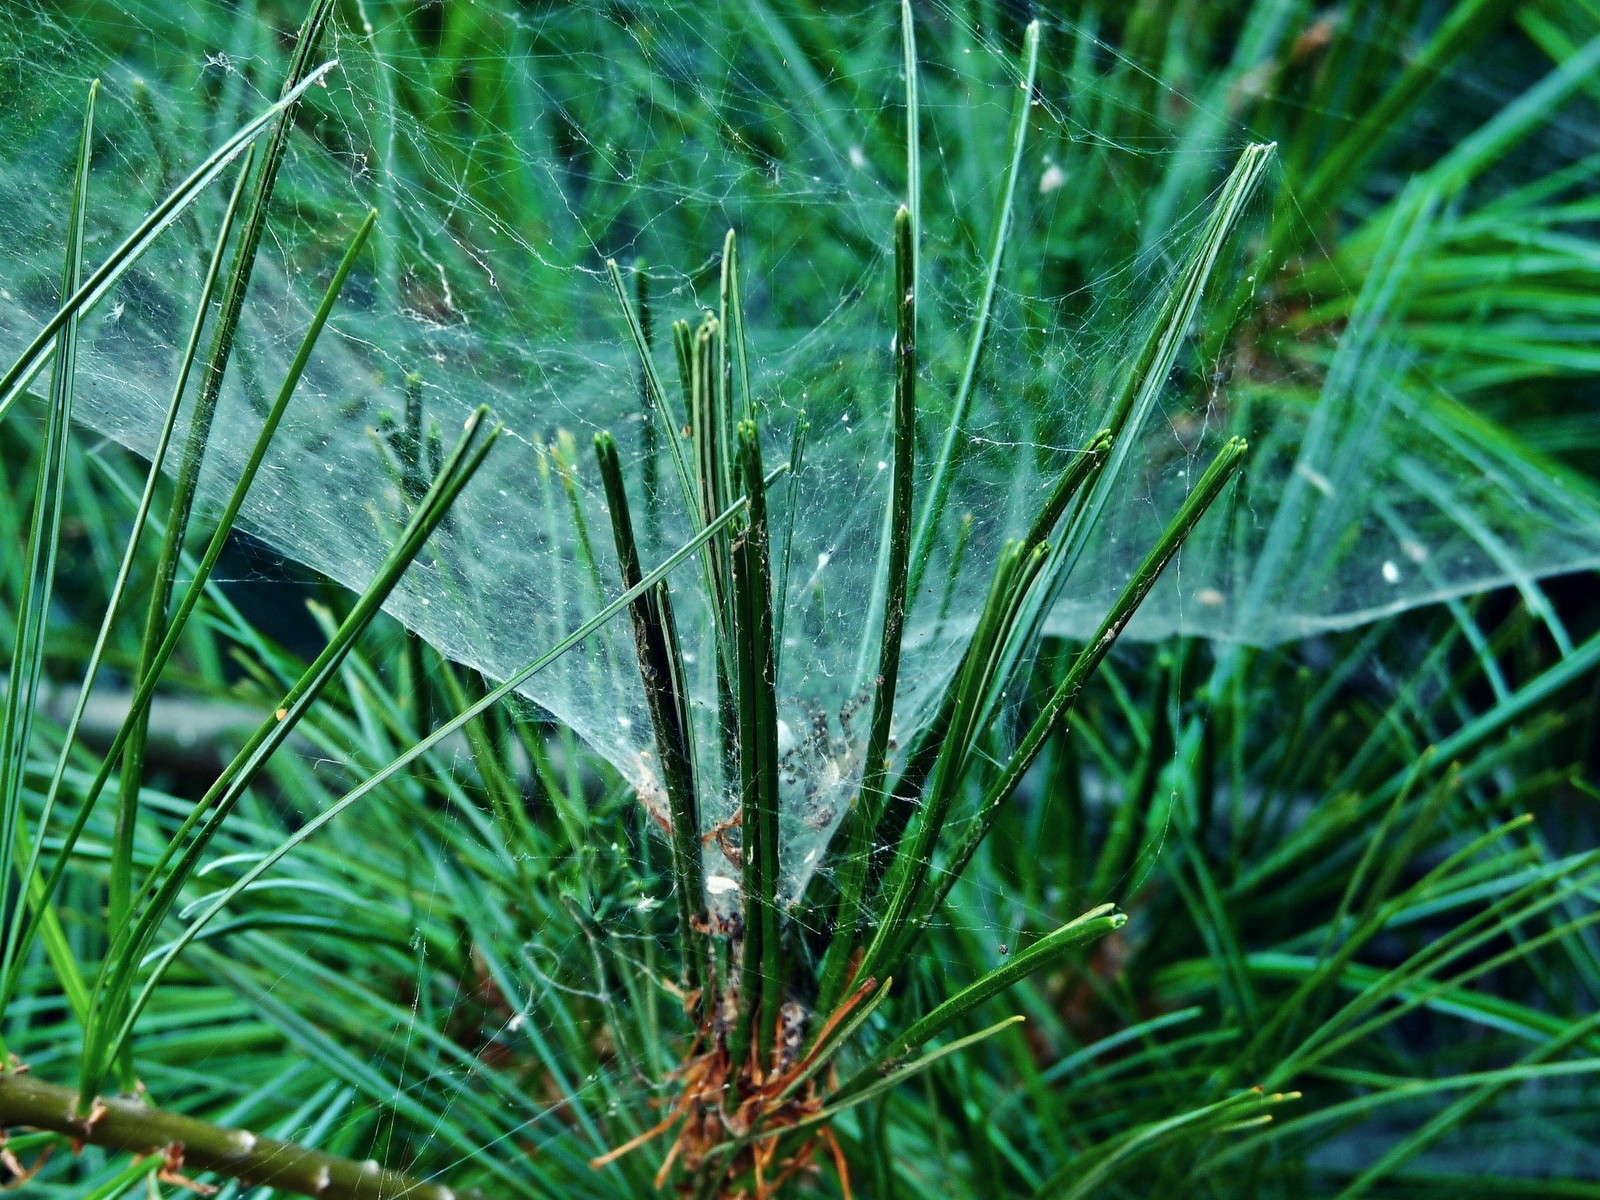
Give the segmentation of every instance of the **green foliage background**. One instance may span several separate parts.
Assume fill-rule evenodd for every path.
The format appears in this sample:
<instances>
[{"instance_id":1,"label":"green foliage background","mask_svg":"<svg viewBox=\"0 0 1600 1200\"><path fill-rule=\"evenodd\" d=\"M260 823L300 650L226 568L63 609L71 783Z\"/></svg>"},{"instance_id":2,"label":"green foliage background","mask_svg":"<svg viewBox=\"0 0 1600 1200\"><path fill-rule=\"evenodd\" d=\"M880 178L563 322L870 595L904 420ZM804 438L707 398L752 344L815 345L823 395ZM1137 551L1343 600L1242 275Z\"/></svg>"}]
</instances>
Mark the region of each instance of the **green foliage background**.
<instances>
[{"instance_id":1,"label":"green foliage background","mask_svg":"<svg viewBox=\"0 0 1600 1200\"><path fill-rule=\"evenodd\" d=\"M1592 1129L1600 1056L1595 760L1600 615L1587 574L1454 600L1359 629L1265 651L1181 639L1113 653L921 933L911 967L838 1060L848 1077L916 1019L1095 904L1117 901L1128 925L964 1014L945 1042L1020 1012L1026 1018L838 1116L835 1124L856 1196L1600 1196ZM650 1195L668 1137L596 1170L588 1163L658 1122L695 1029L674 989L677 924L668 844L626 784L571 734L514 702L493 707L308 838L236 898L162 976L110 1076L169 1108L501 1197ZM1212 119L1278 142L1282 174L1259 230L1262 283L1195 328L1186 373L1224 337L1241 378L1315 378L1339 340L1409 180L1447 184L1443 215L1394 322L1411 362L1529 471L1596 473L1594 106L1600 10L1575 2L1099 4L1045 17L1042 81L1096 139L1062 139L1063 202L1093 213L1019 231L1017 288L1056 298L1030 330L1091 313L1111 341L1126 314L1092 288L1160 240L1216 183ZM353 608L348 592L285 571L266 554L213 577L162 680L130 838L135 877L160 861L215 774ZM200 905L491 686L379 617L216 831L205 864L185 875L156 945L175 937ZM378 5L337 5L346 28L375 20L419 74L392 101L441 127L434 163L500 223L472 227L500 253L551 240L561 219L496 144L521 118L502 43L557 63L602 60L634 11L551 10L544 24L491 4ZM41 656L46 687L16 760L13 820L52 853L100 765L116 714L63 748L63 725L113 583L144 470L118 448L81 437L62 449L58 579ZM0 1036L38 1078L80 1083L87 1023L72 989L115 964L116 812L95 807L61 875L54 957L43 938L20 963ZM2 18L18 45L72 62L71 33L152 70L252 37L256 88L275 94L299 12L206 4L155 50L138 35L173 16L86 2L67 23L21 7ZM4 417L0 641L18 644L35 576L24 552L51 438L43 383ZM851 16L786 5L714 14L741 48L754 28L804 31L773 53L799 98L806 78L887 78L899 48L854 37ZM589 106L547 122L654 157L652 195L668 195L689 105L619 114L600 90L572 83ZM53 1156L25 1194L108 1197L151 1186L155 1165L93 1148ZM1018 48L1031 11L914 5L928 60L955 61L969 32ZM817 278L852 278L889 234L800 215L785 244L805 244ZM978 737L980 755L1000 763L1074 660L1075 645L1047 638L1008 717ZM818 967L833 933L827 874L785 927L797 963ZM139 680L140 632L134 607L108 640L101 692L114 706ZM767 286L793 325L819 318L827 293ZM986 783L976 769L932 865L942 870ZM1519 105L1538 137L1475 141L1473 132ZM774 110L741 137L797 136L773 65ZM993 179L984 146L943 146L951 173ZM799 1195L841 1193L827 1158L788 1185ZM932 200L926 236L983 240ZM8 1148L25 1164L63 1138L13 1129ZM309 619L275 631L262 610L305 598ZM893 162L903 134L886 118L867 154ZM52 768L64 749L61 807L39 828ZM755 240L746 272L782 271L781 251ZM591 228L561 244L578 254L618 233ZM1094 152L1101 143L1164 147L1130 159ZM617 195L616 230L636 220L640 195ZM721 243L712 214L689 214L705 246ZM155 573L154 545L135 562L135 591ZM550 321L533 294L519 318Z\"/></svg>"}]
</instances>

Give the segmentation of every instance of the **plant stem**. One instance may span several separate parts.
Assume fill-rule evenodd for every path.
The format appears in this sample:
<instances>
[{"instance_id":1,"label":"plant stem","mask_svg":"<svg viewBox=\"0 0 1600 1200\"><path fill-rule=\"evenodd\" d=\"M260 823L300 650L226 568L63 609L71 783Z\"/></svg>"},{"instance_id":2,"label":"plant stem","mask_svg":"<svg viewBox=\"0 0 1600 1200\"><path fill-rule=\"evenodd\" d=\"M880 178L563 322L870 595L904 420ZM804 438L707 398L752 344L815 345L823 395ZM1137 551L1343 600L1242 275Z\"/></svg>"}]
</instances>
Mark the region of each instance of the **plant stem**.
<instances>
[{"instance_id":1,"label":"plant stem","mask_svg":"<svg viewBox=\"0 0 1600 1200\"><path fill-rule=\"evenodd\" d=\"M884 796L889 767L888 754L908 598L915 449L916 389L916 227L912 211L902 206L894 222L895 268L894 310L896 314L894 416L894 457L885 576L886 590L878 669L872 684L874 700L861 784L844 859L835 936L825 958L819 1003L825 1013L841 998L848 980L847 969L864 898L871 836L886 802Z\"/></svg>"},{"instance_id":2,"label":"plant stem","mask_svg":"<svg viewBox=\"0 0 1600 1200\"><path fill-rule=\"evenodd\" d=\"M703 981L701 946L694 932L704 906L704 898L691 721L686 680L669 592L664 582L639 597L630 608L643 685L655 735L663 788L668 800L673 868L685 975L690 990L701 988ZM624 589L636 588L643 576L616 444L608 432L595 437L595 451L610 513Z\"/></svg>"},{"instance_id":3,"label":"plant stem","mask_svg":"<svg viewBox=\"0 0 1600 1200\"><path fill-rule=\"evenodd\" d=\"M748 523L731 550L738 667L736 692L739 705L739 766L743 839L744 939L740 1001L740 1026L753 1019L758 1068L764 1073L769 1068L774 1031L786 976L781 963L778 900L780 865L777 727L767 505L757 430L753 422L741 421L736 429L740 469L746 495ZM733 1049L743 1052L743 1038L735 1038ZM742 1053L732 1058L736 1066L742 1065Z\"/></svg>"},{"instance_id":4,"label":"plant stem","mask_svg":"<svg viewBox=\"0 0 1600 1200\"><path fill-rule=\"evenodd\" d=\"M81 1143L139 1154L174 1152L184 1172L211 1172L258 1186L276 1188L323 1200L389 1200L403 1196L410 1200L484 1200L482 1193L419 1180L383 1168L373 1161L361 1162L239 1130L223 1128L189 1116L161 1110L129 1098L100 1099L91 1119L76 1114L76 1089L50 1084L25 1073L4 1073L0 1075L0 1127L25 1126L57 1133Z\"/></svg>"},{"instance_id":5,"label":"plant stem","mask_svg":"<svg viewBox=\"0 0 1600 1200\"><path fill-rule=\"evenodd\" d=\"M908 591L916 595L931 555L933 538L948 495L951 467L956 456L957 440L968 413L993 314L1002 259L1010 237L1017 188L1038 69L1041 26L1037 19L1026 27L1023 52L1024 67L1010 133L1010 160L992 235L983 292L978 307L962 373L916 530Z\"/></svg>"},{"instance_id":6,"label":"plant stem","mask_svg":"<svg viewBox=\"0 0 1600 1200\"><path fill-rule=\"evenodd\" d=\"M283 93L284 103L262 158L254 194L245 215L231 273L222 298L208 358L177 471L169 516L147 611L138 667L141 679L149 673L168 628L168 611L188 524L198 490L200 469L260 242L264 234L269 204L293 124L295 106L287 101L311 74L313 53L333 10L333 0L315 0L301 28ZM145 716L137 713L125 745L110 863L108 901L110 924L114 928L126 920L133 903L133 847L144 768Z\"/></svg>"}]
</instances>

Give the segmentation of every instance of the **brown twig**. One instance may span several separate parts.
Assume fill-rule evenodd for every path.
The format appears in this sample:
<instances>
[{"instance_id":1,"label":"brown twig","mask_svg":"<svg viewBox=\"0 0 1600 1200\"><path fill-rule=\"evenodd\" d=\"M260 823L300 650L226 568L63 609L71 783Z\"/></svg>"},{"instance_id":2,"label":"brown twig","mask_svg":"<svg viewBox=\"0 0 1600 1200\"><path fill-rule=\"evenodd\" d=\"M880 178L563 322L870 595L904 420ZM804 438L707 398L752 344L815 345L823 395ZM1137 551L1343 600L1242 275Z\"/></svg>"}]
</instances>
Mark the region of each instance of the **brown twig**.
<instances>
[{"instance_id":1,"label":"brown twig","mask_svg":"<svg viewBox=\"0 0 1600 1200\"><path fill-rule=\"evenodd\" d=\"M321 1200L486 1200L478 1191L456 1191L443 1184L413 1179L369 1160L363 1163L240 1130L227 1129L190 1117L154 1108L136 1099L118 1098L99 1100L90 1118L78 1115L75 1089L49 1084L26 1073L0 1071L0 1129L24 1126L60 1134L80 1143L140 1154L159 1154L188 1171L211 1172L258 1186L268 1186Z\"/></svg>"}]
</instances>

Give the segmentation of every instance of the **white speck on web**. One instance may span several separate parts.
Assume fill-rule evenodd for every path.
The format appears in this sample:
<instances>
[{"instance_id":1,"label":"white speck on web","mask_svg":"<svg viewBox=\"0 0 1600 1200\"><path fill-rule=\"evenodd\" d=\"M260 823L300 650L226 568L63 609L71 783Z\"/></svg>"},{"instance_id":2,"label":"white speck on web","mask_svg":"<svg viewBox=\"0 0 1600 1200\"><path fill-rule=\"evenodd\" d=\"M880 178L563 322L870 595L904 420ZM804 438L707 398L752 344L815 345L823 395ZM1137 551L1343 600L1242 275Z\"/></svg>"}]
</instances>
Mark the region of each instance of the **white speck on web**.
<instances>
[{"instance_id":1,"label":"white speck on web","mask_svg":"<svg viewBox=\"0 0 1600 1200\"><path fill-rule=\"evenodd\" d=\"M1334 492L1333 485L1326 477L1305 463L1297 463L1294 470L1325 496L1332 496Z\"/></svg>"}]
</instances>

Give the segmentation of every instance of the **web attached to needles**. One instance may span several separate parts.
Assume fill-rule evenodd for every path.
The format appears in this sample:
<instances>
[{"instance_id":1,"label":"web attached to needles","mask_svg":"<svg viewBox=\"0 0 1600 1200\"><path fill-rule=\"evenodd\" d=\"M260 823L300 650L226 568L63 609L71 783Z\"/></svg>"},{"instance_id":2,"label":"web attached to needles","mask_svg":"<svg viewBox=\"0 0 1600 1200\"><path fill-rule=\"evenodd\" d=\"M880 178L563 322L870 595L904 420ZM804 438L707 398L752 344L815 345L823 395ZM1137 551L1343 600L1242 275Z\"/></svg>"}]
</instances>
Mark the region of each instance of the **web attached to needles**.
<instances>
[{"instance_id":1,"label":"web attached to needles","mask_svg":"<svg viewBox=\"0 0 1600 1200\"><path fill-rule=\"evenodd\" d=\"M375 244L342 297L245 512L245 525L283 553L355 588L367 582L406 514L405 439L422 470L486 402L510 432L394 595L390 611L449 657L502 679L535 658L622 590L589 442L606 429L621 443L647 567L692 533L603 262L647 278L661 373L674 379L667 322L716 309L722 234L738 231L754 394L769 467L785 459L802 413L810 431L802 470L775 487L785 744L785 894L798 895L842 814L858 771L876 634L874 588L890 474L891 215L908 194L899 11L800 16L779 5L705 5L397 7L364 0L324 47L340 65L300 113L205 466L210 496L233 480L341 248L370 206L379 211ZM1467 236L1477 210L1458 196L1396 190L1363 261L1311 262L1259 282L1249 273L1266 228L1298 198L1283 173L1272 176L1209 289L1195 338L1164 386L1098 534L1051 615L1051 631L1082 636L1092 630L1222 438L1242 431L1257 446L1246 482L1202 527L1129 629L1129 637L1192 634L1262 645L1348 627L1419 604L1600 562L1595 499L1567 475L1522 453L1428 373L1435 347L1404 325L1427 245ZM1291 63L1316 28L1252 30L1226 87L1181 93L1147 79L1148 105L1131 109L1105 81L1133 69L1085 27L1052 19L1030 111L1014 220L970 412L960 429L950 495L910 617L898 710L908 728L946 682L1002 541L1025 530L1041 492L1103 422L1108 396L1144 338L1229 162L1253 139L1238 111L1269 65ZM0 207L7 258L0 295L0 352L15 352L53 309L65 183L87 78L104 79L90 203L90 257L108 248L200 157L277 94L292 18L214 4L188 11L110 0L81 23L42 9L11 23ZM922 218L919 492L925 493L980 298L1020 81L1020 23L980 30L952 6L918 7ZM150 451L224 198L208 195L84 322L79 409L94 427L137 450ZM620 619L529 682L526 694L618 767L649 805L660 794L630 632ZM714 737L711 623L691 565L672 580L703 736ZM1561 154L1574 157L1577 121L1555 127ZM706 805L708 824L732 815L727 795Z\"/></svg>"}]
</instances>

